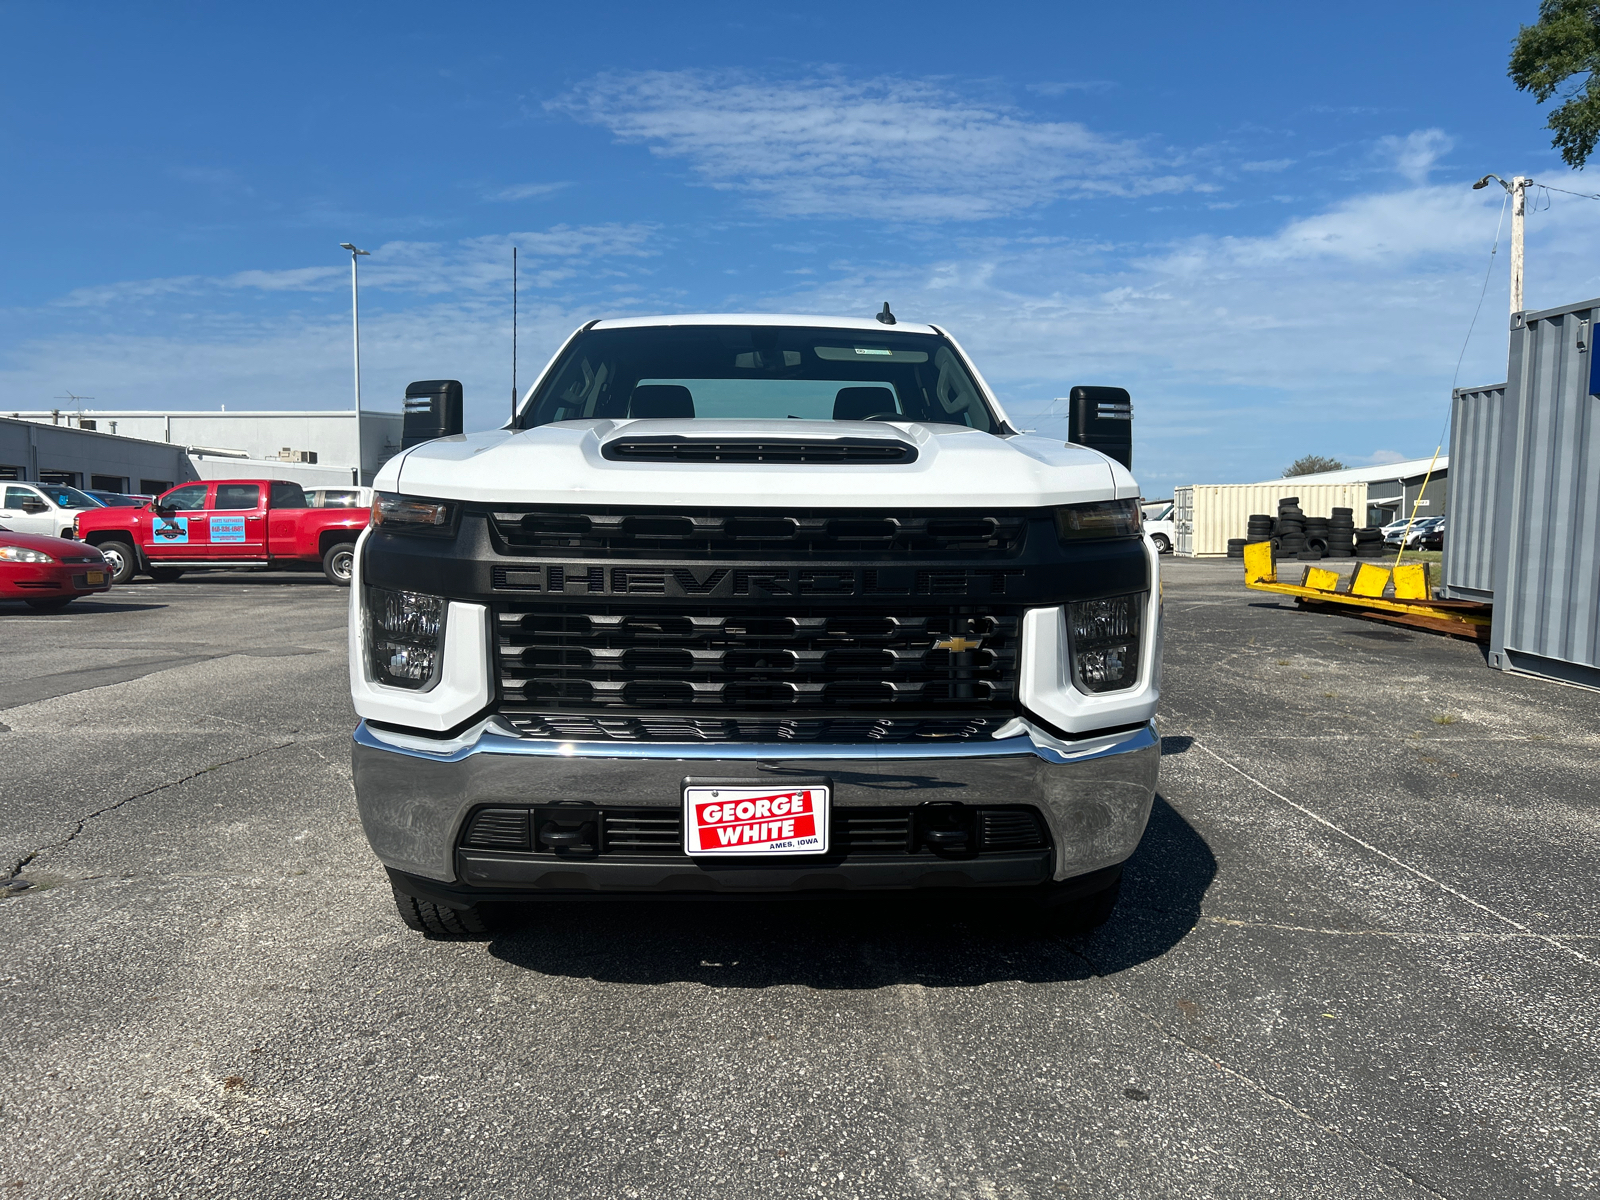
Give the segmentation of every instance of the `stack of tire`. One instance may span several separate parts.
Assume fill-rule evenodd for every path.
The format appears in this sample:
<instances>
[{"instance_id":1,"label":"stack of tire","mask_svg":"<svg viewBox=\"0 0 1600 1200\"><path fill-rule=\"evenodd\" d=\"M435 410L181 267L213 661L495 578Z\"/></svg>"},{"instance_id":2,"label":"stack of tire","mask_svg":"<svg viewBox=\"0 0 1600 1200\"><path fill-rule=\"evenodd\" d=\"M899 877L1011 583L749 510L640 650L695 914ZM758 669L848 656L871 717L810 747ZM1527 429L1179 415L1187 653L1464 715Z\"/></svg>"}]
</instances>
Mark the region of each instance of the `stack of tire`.
<instances>
[{"instance_id":1,"label":"stack of tire","mask_svg":"<svg viewBox=\"0 0 1600 1200\"><path fill-rule=\"evenodd\" d=\"M1316 551L1311 550L1308 542L1307 519L1299 504L1299 497L1287 497L1280 500L1275 528L1274 548L1279 558L1298 558L1305 561L1318 561L1322 556L1321 549L1327 545L1324 538Z\"/></svg>"},{"instance_id":2,"label":"stack of tire","mask_svg":"<svg viewBox=\"0 0 1600 1200\"><path fill-rule=\"evenodd\" d=\"M1244 555L1244 547L1248 544L1271 541L1274 535L1274 519L1269 515L1250 515L1247 538L1230 538L1227 543L1227 557L1231 558L1242 559Z\"/></svg>"},{"instance_id":3,"label":"stack of tire","mask_svg":"<svg viewBox=\"0 0 1600 1200\"><path fill-rule=\"evenodd\" d=\"M1354 530L1354 556L1363 559L1373 559L1382 558L1386 552L1381 527L1368 527Z\"/></svg>"},{"instance_id":4,"label":"stack of tire","mask_svg":"<svg viewBox=\"0 0 1600 1200\"><path fill-rule=\"evenodd\" d=\"M1328 556L1336 558L1353 558L1355 553L1353 510L1349 508L1334 507L1329 521Z\"/></svg>"}]
</instances>

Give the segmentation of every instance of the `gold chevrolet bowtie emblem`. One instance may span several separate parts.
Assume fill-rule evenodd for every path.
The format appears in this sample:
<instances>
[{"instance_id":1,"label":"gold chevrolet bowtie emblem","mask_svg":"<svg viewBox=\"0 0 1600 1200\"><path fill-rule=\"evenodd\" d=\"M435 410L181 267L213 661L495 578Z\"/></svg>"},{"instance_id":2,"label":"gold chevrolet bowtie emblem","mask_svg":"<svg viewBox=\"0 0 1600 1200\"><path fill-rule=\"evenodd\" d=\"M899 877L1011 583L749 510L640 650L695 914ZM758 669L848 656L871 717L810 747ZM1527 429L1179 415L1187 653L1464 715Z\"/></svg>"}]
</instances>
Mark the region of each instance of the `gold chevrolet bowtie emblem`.
<instances>
[{"instance_id":1,"label":"gold chevrolet bowtie emblem","mask_svg":"<svg viewBox=\"0 0 1600 1200\"><path fill-rule=\"evenodd\" d=\"M948 650L954 653L960 653L975 650L981 647L982 639L970 639L960 636L954 636L935 643L934 650Z\"/></svg>"}]
</instances>

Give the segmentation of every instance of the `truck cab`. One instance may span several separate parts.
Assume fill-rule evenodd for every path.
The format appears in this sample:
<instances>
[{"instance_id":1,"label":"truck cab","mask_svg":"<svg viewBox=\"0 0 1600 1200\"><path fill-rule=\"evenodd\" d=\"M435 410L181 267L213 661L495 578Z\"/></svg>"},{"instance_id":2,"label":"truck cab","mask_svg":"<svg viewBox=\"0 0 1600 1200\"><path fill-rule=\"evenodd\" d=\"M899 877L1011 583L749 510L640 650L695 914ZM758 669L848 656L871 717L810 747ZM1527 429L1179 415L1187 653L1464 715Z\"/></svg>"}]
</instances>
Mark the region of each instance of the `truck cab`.
<instances>
[{"instance_id":1,"label":"truck cab","mask_svg":"<svg viewBox=\"0 0 1600 1200\"><path fill-rule=\"evenodd\" d=\"M407 925L439 935L479 932L496 902L603 894L718 896L823 891L982 889L1102 920L1150 813L1160 752L1153 720L1160 686L1161 614L1156 547L1142 530L1138 485L1129 470L1131 405L1118 389L1074 389L1120 454L1018 431L958 342L939 326L846 318L717 315L591 321L570 338L501 430L461 434L459 384L435 380L407 390L408 444L413 417L439 436L403 450L375 479L374 523L358 544L349 628L355 789L362 821Z\"/></svg>"},{"instance_id":2,"label":"truck cab","mask_svg":"<svg viewBox=\"0 0 1600 1200\"><path fill-rule=\"evenodd\" d=\"M312 509L300 484L277 479L199 481L176 486L139 507L106 507L78 514L75 524L76 535L98 547L110 563L115 583L125 583L141 572L169 583L191 570L248 567L299 568L320 566L331 583L349 585L355 540L370 518L367 509Z\"/></svg>"}]
</instances>

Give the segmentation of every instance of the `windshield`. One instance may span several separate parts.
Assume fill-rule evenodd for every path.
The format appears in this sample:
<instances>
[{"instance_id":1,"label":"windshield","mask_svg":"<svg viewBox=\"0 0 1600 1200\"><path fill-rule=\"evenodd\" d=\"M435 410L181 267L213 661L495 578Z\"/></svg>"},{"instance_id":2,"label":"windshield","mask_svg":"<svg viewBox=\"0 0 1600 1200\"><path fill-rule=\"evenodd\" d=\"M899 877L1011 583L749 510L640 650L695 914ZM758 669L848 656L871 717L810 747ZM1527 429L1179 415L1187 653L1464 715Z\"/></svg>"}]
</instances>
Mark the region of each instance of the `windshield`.
<instances>
[{"instance_id":1,"label":"windshield","mask_svg":"<svg viewBox=\"0 0 1600 1200\"><path fill-rule=\"evenodd\" d=\"M938 335L770 326L676 326L586 331L578 336L517 421L520 429L560 421L601 418L876 420L928 422L998 432L1001 425L947 340Z\"/></svg>"},{"instance_id":2,"label":"windshield","mask_svg":"<svg viewBox=\"0 0 1600 1200\"><path fill-rule=\"evenodd\" d=\"M59 507L65 509L85 509L104 506L102 502L75 488L68 486L40 484L38 489Z\"/></svg>"}]
</instances>

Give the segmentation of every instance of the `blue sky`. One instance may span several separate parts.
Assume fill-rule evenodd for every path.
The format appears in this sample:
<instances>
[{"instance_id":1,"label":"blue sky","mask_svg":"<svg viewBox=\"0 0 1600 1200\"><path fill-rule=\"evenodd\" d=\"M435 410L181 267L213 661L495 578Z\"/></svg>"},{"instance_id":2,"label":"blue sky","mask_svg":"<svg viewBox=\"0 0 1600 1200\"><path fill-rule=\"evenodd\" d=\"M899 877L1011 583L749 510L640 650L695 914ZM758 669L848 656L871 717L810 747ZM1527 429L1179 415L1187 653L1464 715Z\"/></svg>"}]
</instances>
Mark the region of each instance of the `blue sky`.
<instances>
[{"instance_id":1,"label":"blue sky","mask_svg":"<svg viewBox=\"0 0 1600 1200\"><path fill-rule=\"evenodd\" d=\"M11 408L49 407L66 391L94 396L93 407L345 407L350 400L347 239L374 251L363 264L363 391L367 406L396 408L407 380L455 376L466 383L469 428L500 423L510 401L510 246L522 252L521 380L526 384L572 327L596 315L743 310L870 314L888 299L900 315L950 327L1012 410L1027 419L1075 383L1122 384L1136 396L1136 469L1150 496L1182 483L1268 479L1302 452L1333 454L1352 464L1431 454L1488 261L1502 193L1468 189L1487 170L1587 192L1600 185L1560 166L1537 106L1504 78L1509 42L1538 6L1527 3L892 5L278 5L0 4L9 67L0 80L0 381ZM1543 308L1600 294L1600 202L1546 194L1529 220L1527 305ZM1507 257L1505 235L1459 382L1474 385L1504 378Z\"/></svg>"}]
</instances>

